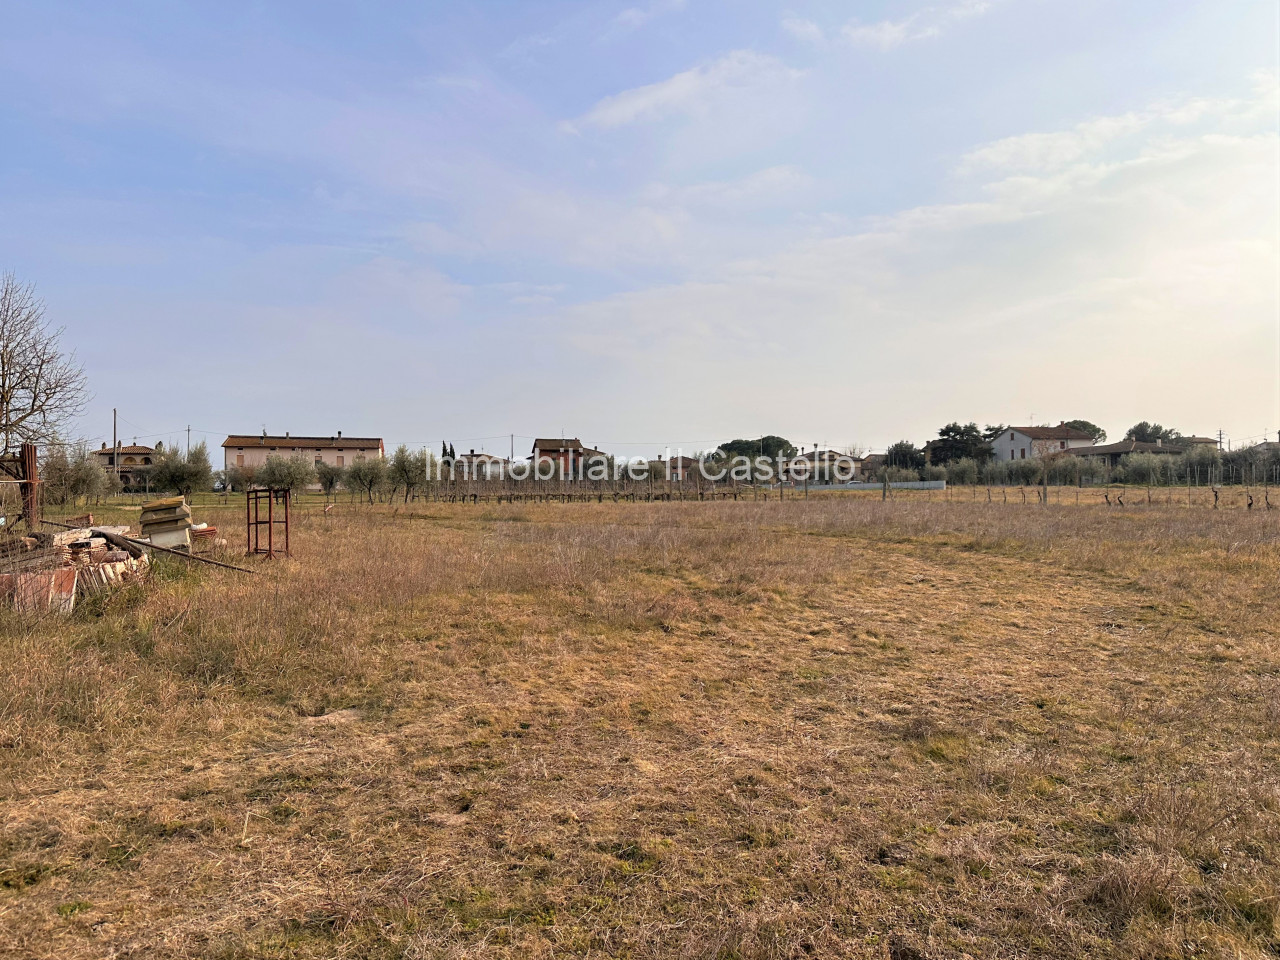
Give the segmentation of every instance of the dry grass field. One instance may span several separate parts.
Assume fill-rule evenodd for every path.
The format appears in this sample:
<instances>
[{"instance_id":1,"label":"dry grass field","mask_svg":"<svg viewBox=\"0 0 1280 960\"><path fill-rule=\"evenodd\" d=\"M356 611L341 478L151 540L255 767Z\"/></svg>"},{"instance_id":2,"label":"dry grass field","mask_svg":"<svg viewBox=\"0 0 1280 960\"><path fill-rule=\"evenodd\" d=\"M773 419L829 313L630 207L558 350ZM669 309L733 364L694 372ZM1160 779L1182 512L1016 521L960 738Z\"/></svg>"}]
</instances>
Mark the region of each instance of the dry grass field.
<instances>
[{"instance_id":1,"label":"dry grass field","mask_svg":"<svg viewBox=\"0 0 1280 960\"><path fill-rule=\"evenodd\" d=\"M433 503L298 511L292 561L256 562L269 578L159 563L156 578L56 622L0 614L0 952L19 957L396 958L684 957L725 959L819 957L1259 958L1280 956L1280 511L1133 504L1125 508L844 496L768 502L468 505ZM235 505L196 513L238 533Z\"/></svg>"}]
</instances>

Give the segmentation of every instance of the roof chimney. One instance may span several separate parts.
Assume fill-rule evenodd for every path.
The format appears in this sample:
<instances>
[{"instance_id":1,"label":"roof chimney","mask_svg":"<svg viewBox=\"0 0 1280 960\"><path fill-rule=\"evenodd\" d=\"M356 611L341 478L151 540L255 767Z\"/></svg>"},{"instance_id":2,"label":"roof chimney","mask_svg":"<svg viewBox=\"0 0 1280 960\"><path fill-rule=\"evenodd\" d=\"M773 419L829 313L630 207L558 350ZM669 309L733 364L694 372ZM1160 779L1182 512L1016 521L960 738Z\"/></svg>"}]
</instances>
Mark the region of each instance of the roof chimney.
<instances>
[{"instance_id":1,"label":"roof chimney","mask_svg":"<svg viewBox=\"0 0 1280 960\"><path fill-rule=\"evenodd\" d=\"M338 431L337 432L337 437L340 438L342 437L342 431L340 430Z\"/></svg>"},{"instance_id":2,"label":"roof chimney","mask_svg":"<svg viewBox=\"0 0 1280 960\"><path fill-rule=\"evenodd\" d=\"M289 431L286 431L285 436L286 440L287 439L291 436L290 435Z\"/></svg>"}]
</instances>

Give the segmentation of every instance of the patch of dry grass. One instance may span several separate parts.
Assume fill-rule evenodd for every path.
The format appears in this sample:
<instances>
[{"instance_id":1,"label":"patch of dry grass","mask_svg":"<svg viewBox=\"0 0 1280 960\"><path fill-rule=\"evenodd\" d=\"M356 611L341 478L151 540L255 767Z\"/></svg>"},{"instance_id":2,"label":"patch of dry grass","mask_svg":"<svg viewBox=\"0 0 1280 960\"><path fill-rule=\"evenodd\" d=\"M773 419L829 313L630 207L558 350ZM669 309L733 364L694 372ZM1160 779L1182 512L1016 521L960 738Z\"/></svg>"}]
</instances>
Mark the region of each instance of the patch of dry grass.
<instances>
[{"instance_id":1,"label":"patch of dry grass","mask_svg":"<svg viewBox=\"0 0 1280 960\"><path fill-rule=\"evenodd\" d=\"M1276 653L1280 525L1265 511L1052 506L817 496L783 503L425 505L302 511L295 526L295 560L266 565L273 579L160 565L161 580L54 623L6 616L0 627L0 928L18 956L387 957L691 956L713 958L888 957L890 940L933 957L1266 957L1280 952L1280 667ZM201 513L232 531L239 515L233 506Z\"/></svg>"}]
</instances>

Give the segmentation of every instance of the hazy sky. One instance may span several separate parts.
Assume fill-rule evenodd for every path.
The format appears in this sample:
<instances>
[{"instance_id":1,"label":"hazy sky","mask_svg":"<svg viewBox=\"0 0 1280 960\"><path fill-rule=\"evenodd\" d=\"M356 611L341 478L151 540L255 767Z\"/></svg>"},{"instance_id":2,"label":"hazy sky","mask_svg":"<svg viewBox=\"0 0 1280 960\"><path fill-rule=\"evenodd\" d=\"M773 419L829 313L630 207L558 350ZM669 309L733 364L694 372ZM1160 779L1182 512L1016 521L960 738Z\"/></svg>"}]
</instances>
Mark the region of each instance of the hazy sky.
<instances>
[{"instance_id":1,"label":"hazy sky","mask_svg":"<svg viewBox=\"0 0 1280 960\"><path fill-rule=\"evenodd\" d=\"M622 455L777 432L802 445L925 441L949 420L1022 423L1087 417L1118 436L1139 418L1242 440L1280 429L1277 5L1273 0L899 0L860 3L643 0L636 2L61 3L7 2L0 52L0 266L34 282L86 365L95 399L80 431L94 442L111 438L111 407L120 407L123 438L178 439L188 424L215 448L228 432L344 433L507 452L508 438L569 435Z\"/></svg>"}]
</instances>

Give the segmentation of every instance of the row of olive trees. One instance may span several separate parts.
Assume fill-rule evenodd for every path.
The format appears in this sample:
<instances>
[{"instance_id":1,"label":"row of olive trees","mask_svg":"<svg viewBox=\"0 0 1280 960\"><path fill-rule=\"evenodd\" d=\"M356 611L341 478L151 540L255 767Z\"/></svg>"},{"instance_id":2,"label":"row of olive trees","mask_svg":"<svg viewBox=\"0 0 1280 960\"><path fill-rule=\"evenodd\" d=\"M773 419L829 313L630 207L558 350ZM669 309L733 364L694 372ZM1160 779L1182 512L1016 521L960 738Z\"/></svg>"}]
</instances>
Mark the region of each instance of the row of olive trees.
<instances>
[{"instance_id":1,"label":"row of olive trees","mask_svg":"<svg viewBox=\"0 0 1280 960\"><path fill-rule=\"evenodd\" d=\"M46 503L57 505L73 505L82 500L89 502L121 492L121 483L116 473L104 467L100 459L83 445L74 446L54 441L47 445L40 465L41 495ZM148 489L158 493L173 492L189 495L194 491L209 489L212 483L212 473L206 447L202 442L184 453L175 449L161 452L150 467L145 468L146 484ZM141 468L132 467L136 474Z\"/></svg>"},{"instance_id":2,"label":"row of olive trees","mask_svg":"<svg viewBox=\"0 0 1280 960\"><path fill-rule=\"evenodd\" d=\"M1232 484L1260 485L1280 483L1280 451L1273 445L1258 446L1223 452L1212 446L1199 446L1177 455L1138 453L1126 455L1112 472L1111 480L1137 485Z\"/></svg>"},{"instance_id":3,"label":"row of olive trees","mask_svg":"<svg viewBox=\"0 0 1280 960\"><path fill-rule=\"evenodd\" d=\"M343 467L323 462L314 462L301 454L289 457L270 456L263 465L256 467L233 467L223 472L222 479L228 490L243 491L252 487L285 490L293 494L313 484L318 484L326 498L334 496L340 488L373 504L375 498L392 499L402 495L406 502L429 484L434 474L435 459L425 451L412 451L402 444L390 458L360 458Z\"/></svg>"},{"instance_id":4,"label":"row of olive trees","mask_svg":"<svg viewBox=\"0 0 1280 960\"><path fill-rule=\"evenodd\" d=\"M1100 459L1074 455L1063 455L1012 461L980 461L965 457L942 465L926 465L918 467L888 466L881 468L880 478L892 481L915 480L945 480L952 485L1036 485L1046 482L1052 485L1084 485L1108 482L1143 485L1226 484L1280 484L1280 453L1271 446L1261 446L1223 453L1212 446L1200 445L1172 454L1128 453L1113 468Z\"/></svg>"},{"instance_id":5,"label":"row of olive trees","mask_svg":"<svg viewBox=\"0 0 1280 960\"><path fill-rule=\"evenodd\" d=\"M54 443L48 446L39 468L42 482L42 497L46 503L58 505L73 505L83 499L87 503L118 492L120 488L119 479L104 468L99 459L83 446L69 447L60 443Z\"/></svg>"}]
</instances>

